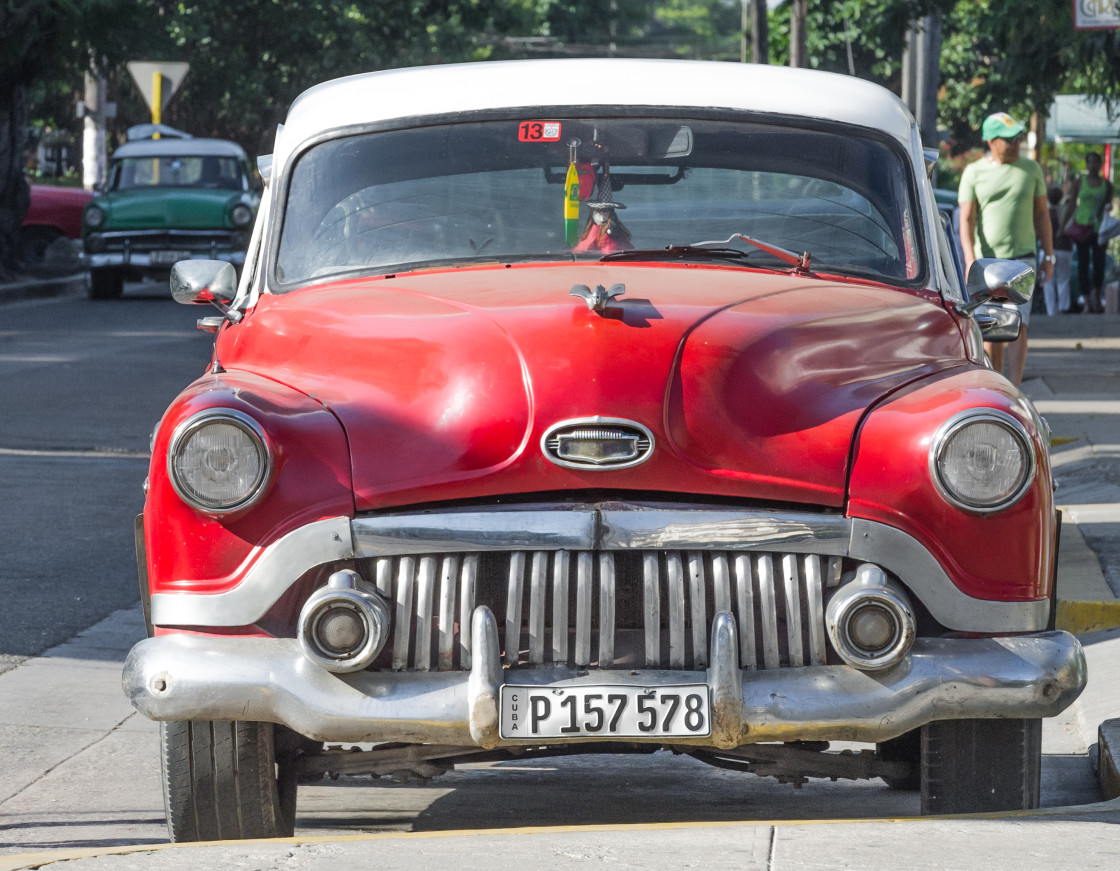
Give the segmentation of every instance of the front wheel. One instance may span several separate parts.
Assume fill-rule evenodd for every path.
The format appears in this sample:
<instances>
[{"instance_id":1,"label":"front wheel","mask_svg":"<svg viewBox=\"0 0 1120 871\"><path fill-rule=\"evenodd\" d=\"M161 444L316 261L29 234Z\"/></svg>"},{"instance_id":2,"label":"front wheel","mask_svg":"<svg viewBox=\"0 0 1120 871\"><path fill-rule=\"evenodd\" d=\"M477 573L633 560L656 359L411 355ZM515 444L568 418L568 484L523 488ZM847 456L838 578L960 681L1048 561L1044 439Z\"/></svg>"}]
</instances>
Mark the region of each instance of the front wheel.
<instances>
[{"instance_id":1,"label":"front wheel","mask_svg":"<svg viewBox=\"0 0 1120 871\"><path fill-rule=\"evenodd\" d=\"M170 839L175 842L292 837L294 826L296 798L296 774L293 762L277 753L273 723L218 721L174 721L161 723L161 766L166 816Z\"/></svg>"},{"instance_id":2,"label":"front wheel","mask_svg":"<svg viewBox=\"0 0 1120 871\"><path fill-rule=\"evenodd\" d=\"M951 721L936 721L923 726L921 737L921 814L953 814L1033 809L1039 807L1041 763L1041 719L974 719Z\"/></svg>"}]
</instances>

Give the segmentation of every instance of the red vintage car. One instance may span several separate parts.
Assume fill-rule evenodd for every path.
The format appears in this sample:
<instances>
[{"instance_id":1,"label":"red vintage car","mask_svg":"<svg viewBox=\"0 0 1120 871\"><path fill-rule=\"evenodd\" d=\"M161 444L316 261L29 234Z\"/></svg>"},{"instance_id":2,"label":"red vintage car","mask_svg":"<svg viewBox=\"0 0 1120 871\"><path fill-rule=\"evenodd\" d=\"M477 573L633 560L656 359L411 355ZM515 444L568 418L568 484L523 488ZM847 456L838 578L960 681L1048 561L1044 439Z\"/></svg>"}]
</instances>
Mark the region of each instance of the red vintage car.
<instances>
[{"instance_id":1,"label":"red vintage car","mask_svg":"<svg viewBox=\"0 0 1120 871\"><path fill-rule=\"evenodd\" d=\"M494 63L383 72L327 82L298 98L277 138L243 276L223 262L181 262L171 276L176 299L218 307L200 326L217 334L211 366L166 411L154 435L145 509L136 529L149 636L131 651L123 681L134 706L162 724L163 778L173 840L272 836L292 833L298 782L338 773L432 775L471 760L613 748L622 753L664 749L797 783L813 777L881 778L891 787L920 789L924 813L1036 807L1039 798L1040 722L1073 702L1087 680L1082 649L1070 634L1053 630L1056 527L1046 425L1028 399L986 364L981 341L1012 338L1034 277L1020 262L978 261L961 287L912 116L891 93L851 77L763 66L660 61L583 60ZM828 741L866 742L863 754L829 751Z\"/></svg>"},{"instance_id":2,"label":"red vintage car","mask_svg":"<svg viewBox=\"0 0 1120 871\"><path fill-rule=\"evenodd\" d=\"M35 263L42 260L47 248L59 238L81 239L82 211L94 194L81 188L33 184L30 187L30 204L22 225L20 240L24 260Z\"/></svg>"}]
</instances>

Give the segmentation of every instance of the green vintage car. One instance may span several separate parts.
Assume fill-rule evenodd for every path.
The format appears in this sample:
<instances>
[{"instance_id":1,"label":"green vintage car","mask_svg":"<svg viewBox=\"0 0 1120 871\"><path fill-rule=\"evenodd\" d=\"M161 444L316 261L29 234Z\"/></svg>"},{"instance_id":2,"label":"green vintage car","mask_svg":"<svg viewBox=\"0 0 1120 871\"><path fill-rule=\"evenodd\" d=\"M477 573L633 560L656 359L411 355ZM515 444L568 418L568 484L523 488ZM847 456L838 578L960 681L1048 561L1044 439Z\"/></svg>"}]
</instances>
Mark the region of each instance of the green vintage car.
<instances>
[{"instance_id":1,"label":"green vintage car","mask_svg":"<svg viewBox=\"0 0 1120 871\"><path fill-rule=\"evenodd\" d=\"M91 273L90 297L94 299L120 298L125 278L166 277L176 261L191 259L225 260L241 268L260 198L261 181L243 149L231 141L189 137L129 141L113 153L106 184L83 212L83 242Z\"/></svg>"}]
</instances>

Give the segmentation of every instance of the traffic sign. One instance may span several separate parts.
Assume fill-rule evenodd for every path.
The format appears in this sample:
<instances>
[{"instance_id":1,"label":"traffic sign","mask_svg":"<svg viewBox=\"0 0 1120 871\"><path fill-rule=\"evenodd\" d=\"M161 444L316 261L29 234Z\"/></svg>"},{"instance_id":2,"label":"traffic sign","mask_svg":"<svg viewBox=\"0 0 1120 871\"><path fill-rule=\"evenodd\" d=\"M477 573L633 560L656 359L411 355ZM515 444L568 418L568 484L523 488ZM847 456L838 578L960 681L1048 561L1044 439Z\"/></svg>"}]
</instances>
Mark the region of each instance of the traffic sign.
<instances>
[{"instance_id":1,"label":"traffic sign","mask_svg":"<svg viewBox=\"0 0 1120 871\"><path fill-rule=\"evenodd\" d=\"M127 63L127 68L155 118L159 116L177 90L189 69L189 62L153 62L133 61Z\"/></svg>"}]
</instances>

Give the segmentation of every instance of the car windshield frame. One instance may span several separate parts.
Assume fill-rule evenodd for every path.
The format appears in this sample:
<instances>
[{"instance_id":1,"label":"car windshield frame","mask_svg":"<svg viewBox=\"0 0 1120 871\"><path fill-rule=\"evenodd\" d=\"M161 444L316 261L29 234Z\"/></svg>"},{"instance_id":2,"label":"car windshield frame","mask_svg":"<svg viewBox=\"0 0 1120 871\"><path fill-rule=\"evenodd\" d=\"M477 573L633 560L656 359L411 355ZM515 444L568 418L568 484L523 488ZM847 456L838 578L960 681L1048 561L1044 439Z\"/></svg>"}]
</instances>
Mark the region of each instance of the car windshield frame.
<instances>
[{"instance_id":1,"label":"car windshield frame","mask_svg":"<svg viewBox=\"0 0 1120 871\"><path fill-rule=\"evenodd\" d=\"M313 285L364 277L381 277L418 272L514 263L539 262L546 265L570 262L597 262L599 257L581 257L571 252L529 253L424 260L377 267L363 267L285 281L279 268L284 232L288 222L293 180L303 159L320 145L368 135L491 122L506 122L548 118L563 121L605 121L631 119L668 123L709 122L754 125L797 132L855 136L890 152L901 174L900 193L906 198L901 214L907 215L912 225L907 230L912 244L913 276L881 275L866 270L834 268L814 260L821 273L842 275L902 288L915 289L927 286L932 269L923 203L910 157L904 146L893 137L877 129L844 122L782 114L738 110L683 107L627 106L623 107L566 105L543 107L523 107L417 116L330 129L304 140L289 156L276 183L270 226L267 231L266 282L269 292L282 294ZM757 268L772 269L774 264L760 260ZM685 245L699 241L683 237L675 242ZM561 197L557 197L557 215L559 221ZM582 228L585 212L581 209L580 220Z\"/></svg>"}]
</instances>

